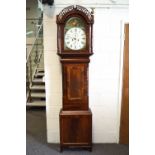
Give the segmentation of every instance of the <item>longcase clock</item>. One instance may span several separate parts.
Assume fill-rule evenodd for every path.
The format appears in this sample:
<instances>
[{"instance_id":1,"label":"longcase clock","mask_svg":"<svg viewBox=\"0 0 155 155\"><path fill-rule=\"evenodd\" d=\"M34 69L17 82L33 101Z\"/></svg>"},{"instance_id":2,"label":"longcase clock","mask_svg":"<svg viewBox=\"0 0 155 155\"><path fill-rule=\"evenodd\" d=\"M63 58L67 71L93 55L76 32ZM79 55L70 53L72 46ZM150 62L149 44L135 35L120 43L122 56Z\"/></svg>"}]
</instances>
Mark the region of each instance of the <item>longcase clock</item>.
<instances>
[{"instance_id":1,"label":"longcase clock","mask_svg":"<svg viewBox=\"0 0 155 155\"><path fill-rule=\"evenodd\" d=\"M60 148L61 152L65 147L81 147L85 148L92 149L92 113L89 107L89 103L88 86L88 79L89 81L88 73L89 61L90 63L89 56L93 55L92 42L92 35L94 19L93 15L85 8L76 4L75 6L70 6L62 10L57 16L57 42L58 54L60 57L60 61L62 65L62 73L63 95L63 105L59 115L60 121Z\"/></svg>"}]
</instances>

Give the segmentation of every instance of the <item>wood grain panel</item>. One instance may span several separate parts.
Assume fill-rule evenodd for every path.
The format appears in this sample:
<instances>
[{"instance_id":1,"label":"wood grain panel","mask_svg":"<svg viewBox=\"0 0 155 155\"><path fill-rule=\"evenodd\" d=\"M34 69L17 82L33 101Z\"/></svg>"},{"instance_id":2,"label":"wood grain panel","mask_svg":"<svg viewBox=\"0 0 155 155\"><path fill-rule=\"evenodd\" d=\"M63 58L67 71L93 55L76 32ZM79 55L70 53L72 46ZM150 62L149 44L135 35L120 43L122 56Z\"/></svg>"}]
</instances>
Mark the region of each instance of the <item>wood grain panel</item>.
<instances>
[{"instance_id":1,"label":"wood grain panel","mask_svg":"<svg viewBox=\"0 0 155 155\"><path fill-rule=\"evenodd\" d=\"M68 77L67 81L68 83L67 92L68 92L67 96L68 94L68 100L82 100L82 98L84 95L84 90L83 92L84 84L84 65L71 65L67 67Z\"/></svg>"},{"instance_id":2,"label":"wood grain panel","mask_svg":"<svg viewBox=\"0 0 155 155\"><path fill-rule=\"evenodd\" d=\"M73 145L71 144L75 145L76 144L77 146L82 144L83 145L91 145L91 141L92 123L92 115L90 111L61 111L60 114L60 122L61 136L62 136L61 139L62 143L68 145L68 144ZM65 132L68 131L67 133Z\"/></svg>"},{"instance_id":3,"label":"wood grain panel","mask_svg":"<svg viewBox=\"0 0 155 155\"><path fill-rule=\"evenodd\" d=\"M88 64L84 63L66 63L68 64L63 64L63 79L64 87L63 85L64 94L63 101L64 105L64 109L67 110L71 110L69 109L76 110L88 110L88 94L87 96L88 90L88 83L87 76L88 68Z\"/></svg>"}]
</instances>

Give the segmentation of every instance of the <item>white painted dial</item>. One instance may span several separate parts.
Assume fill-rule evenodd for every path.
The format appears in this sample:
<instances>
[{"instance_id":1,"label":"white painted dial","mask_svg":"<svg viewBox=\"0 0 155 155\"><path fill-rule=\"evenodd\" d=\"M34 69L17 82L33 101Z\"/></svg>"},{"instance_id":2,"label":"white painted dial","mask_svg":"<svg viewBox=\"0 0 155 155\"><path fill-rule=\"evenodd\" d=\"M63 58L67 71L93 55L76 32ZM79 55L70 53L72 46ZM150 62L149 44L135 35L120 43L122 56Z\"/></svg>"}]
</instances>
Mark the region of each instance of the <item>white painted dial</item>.
<instances>
[{"instance_id":1,"label":"white painted dial","mask_svg":"<svg viewBox=\"0 0 155 155\"><path fill-rule=\"evenodd\" d=\"M70 49L75 50L79 50L84 48L86 44L86 35L84 31L85 30L83 30L80 28L75 27L70 29L66 32L65 37L65 43L66 47L68 47Z\"/></svg>"}]
</instances>

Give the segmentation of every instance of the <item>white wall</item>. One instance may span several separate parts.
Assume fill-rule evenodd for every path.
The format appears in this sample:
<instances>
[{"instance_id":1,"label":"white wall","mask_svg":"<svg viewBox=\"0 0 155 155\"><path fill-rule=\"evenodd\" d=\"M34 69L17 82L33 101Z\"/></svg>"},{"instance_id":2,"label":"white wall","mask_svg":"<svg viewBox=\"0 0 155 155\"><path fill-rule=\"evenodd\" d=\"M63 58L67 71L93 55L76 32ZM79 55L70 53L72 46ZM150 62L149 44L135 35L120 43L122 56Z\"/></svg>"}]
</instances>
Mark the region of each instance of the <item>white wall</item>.
<instances>
[{"instance_id":1,"label":"white wall","mask_svg":"<svg viewBox=\"0 0 155 155\"><path fill-rule=\"evenodd\" d=\"M87 5L104 5L102 4L107 5L125 5L129 4L129 0L90 0L92 1L88 0L66 0L68 1L60 0L55 0L54 4L55 3L57 5L66 5L66 4L70 5L74 4Z\"/></svg>"},{"instance_id":2,"label":"white wall","mask_svg":"<svg viewBox=\"0 0 155 155\"><path fill-rule=\"evenodd\" d=\"M55 15L51 17L44 14L43 22L44 46L44 59L45 77L46 97L46 105L47 125L47 138L48 142L52 142L54 143L59 142L59 113L60 109L62 106L62 90L61 71L61 67L57 53L57 30L56 19Z\"/></svg>"},{"instance_id":3,"label":"white wall","mask_svg":"<svg viewBox=\"0 0 155 155\"><path fill-rule=\"evenodd\" d=\"M93 113L93 143L111 143L118 142L119 134L120 105L119 96L120 75L121 69L120 65L121 63L121 35L122 30L121 21L128 18L128 8L108 8L110 9L102 8L96 8L95 11L94 38L94 54L91 58L89 74L89 103ZM46 90L47 120L47 136L48 142L53 143L59 142L59 112L62 105L62 91L61 66L58 55L56 54L57 50L57 30L56 19L55 14L57 14L61 11L62 7L55 7L54 12L50 13L49 10L44 13L44 55L45 71Z\"/></svg>"},{"instance_id":4,"label":"white wall","mask_svg":"<svg viewBox=\"0 0 155 155\"><path fill-rule=\"evenodd\" d=\"M121 20L127 18L128 10L124 9L103 9L99 8L101 9L96 9L95 13L94 36L94 54L91 58L90 69L89 95L90 101L90 106L93 112L93 142L118 142L119 132L119 112L120 107L119 98L119 88L120 84L119 82L121 77L120 73L121 55L121 37L122 33L121 26Z\"/></svg>"}]
</instances>

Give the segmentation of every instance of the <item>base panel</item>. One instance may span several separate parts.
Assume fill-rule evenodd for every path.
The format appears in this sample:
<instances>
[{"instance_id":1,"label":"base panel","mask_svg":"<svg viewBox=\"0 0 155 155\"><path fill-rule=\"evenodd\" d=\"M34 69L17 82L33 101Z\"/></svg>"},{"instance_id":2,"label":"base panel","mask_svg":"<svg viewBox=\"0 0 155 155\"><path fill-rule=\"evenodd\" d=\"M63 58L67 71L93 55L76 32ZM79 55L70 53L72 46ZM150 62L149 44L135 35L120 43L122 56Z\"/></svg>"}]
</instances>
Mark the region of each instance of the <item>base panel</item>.
<instances>
[{"instance_id":1,"label":"base panel","mask_svg":"<svg viewBox=\"0 0 155 155\"><path fill-rule=\"evenodd\" d=\"M90 110L86 111L65 111L61 110L60 113L60 150L62 151L64 147L69 148L67 147L74 148L86 148L90 150L91 152L92 146L92 114Z\"/></svg>"}]
</instances>

